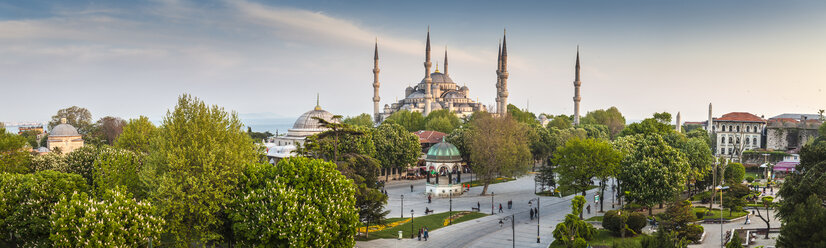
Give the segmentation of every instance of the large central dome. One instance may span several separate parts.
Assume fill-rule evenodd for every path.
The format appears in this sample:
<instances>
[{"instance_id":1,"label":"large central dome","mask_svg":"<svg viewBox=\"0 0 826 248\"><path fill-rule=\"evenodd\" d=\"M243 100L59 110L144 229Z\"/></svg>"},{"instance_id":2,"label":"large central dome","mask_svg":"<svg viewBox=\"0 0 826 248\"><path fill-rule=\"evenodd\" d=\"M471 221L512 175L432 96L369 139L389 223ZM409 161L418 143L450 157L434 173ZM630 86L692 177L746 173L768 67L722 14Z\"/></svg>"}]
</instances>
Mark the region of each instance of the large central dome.
<instances>
[{"instance_id":1,"label":"large central dome","mask_svg":"<svg viewBox=\"0 0 826 248\"><path fill-rule=\"evenodd\" d=\"M329 122L338 123L338 120L334 119L334 115L331 113L320 108L320 106L316 106L313 110L306 112L299 117L295 122L292 128L288 130L288 136L305 137L317 133L321 132L326 131L326 128L321 127L321 123L313 117L317 117L325 120Z\"/></svg>"}]
</instances>

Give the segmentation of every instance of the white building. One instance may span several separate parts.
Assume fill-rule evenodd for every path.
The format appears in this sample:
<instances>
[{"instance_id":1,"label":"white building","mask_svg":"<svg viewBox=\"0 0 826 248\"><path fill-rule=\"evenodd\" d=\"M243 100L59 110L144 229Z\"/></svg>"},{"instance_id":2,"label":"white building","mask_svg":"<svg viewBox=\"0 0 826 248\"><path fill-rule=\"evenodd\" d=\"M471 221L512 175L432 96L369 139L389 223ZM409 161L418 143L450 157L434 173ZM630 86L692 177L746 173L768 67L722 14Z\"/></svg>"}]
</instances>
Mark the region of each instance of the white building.
<instances>
[{"instance_id":1,"label":"white building","mask_svg":"<svg viewBox=\"0 0 826 248\"><path fill-rule=\"evenodd\" d=\"M718 118L714 118L712 130L716 135L716 156L729 157L738 162L743 151L763 148L763 134L766 124L766 120L750 113L744 112L733 112L724 115Z\"/></svg>"}]
</instances>

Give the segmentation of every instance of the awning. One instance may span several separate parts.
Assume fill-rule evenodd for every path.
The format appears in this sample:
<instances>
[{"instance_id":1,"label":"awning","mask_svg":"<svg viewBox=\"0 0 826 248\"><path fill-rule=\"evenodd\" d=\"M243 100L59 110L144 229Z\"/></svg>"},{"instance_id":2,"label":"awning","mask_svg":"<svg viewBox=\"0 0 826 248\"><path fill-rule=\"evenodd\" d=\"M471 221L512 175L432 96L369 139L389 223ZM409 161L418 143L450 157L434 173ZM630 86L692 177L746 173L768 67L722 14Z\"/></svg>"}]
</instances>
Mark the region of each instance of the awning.
<instances>
[{"instance_id":1,"label":"awning","mask_svg":"<svg viewBox=\"0 0 826 248\"><path fill-rule=\"evenodd\" d=\"M773 171L778 171L791 172L795 171L796 166L799 165L799 162L787 162L783 161L785 162L779 162L773 167Z\"/></svg>"}]
</instances>

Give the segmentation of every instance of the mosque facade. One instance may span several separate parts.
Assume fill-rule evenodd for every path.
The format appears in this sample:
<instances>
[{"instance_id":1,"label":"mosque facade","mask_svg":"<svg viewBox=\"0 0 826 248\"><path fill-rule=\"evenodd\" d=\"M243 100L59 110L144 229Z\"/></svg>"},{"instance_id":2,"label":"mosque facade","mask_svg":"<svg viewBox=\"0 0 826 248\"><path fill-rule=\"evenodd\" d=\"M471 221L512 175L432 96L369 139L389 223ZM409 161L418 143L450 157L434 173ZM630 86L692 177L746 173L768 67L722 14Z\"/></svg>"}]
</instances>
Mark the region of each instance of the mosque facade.
<instances>
[{"instance_id":1,"label":"mosque facade","mask_svg":"<svg viewBox=\"0 0 826 248\"><path fill-rule=\"evenodd\" d=\"M446 109L460 117L468 116L477 111L488 111L488 108L481 103L470 98L468 86L460 86L450 77L448 69L448 54L446 48L444 57L443 72L436 66L435 71L431 72L431 56L430 33L428 29L425 51L424 77L418 84L406 88L404 94L405 98L390 104L386 104L380 109L379 83L379 65L378 42L376 42L374 54L374 79L373 83L374 95L373 99L374 107L374 122L379 123L395 112L404 110L421 113L426 116L433 111ZM508 74L507 69L507 48L505 36L500 46L496 73L497 77L497 93L495 110L491 111L503 115L507 110L507 100L508 96L507 85Z\"/></svg>"}]
</instances>

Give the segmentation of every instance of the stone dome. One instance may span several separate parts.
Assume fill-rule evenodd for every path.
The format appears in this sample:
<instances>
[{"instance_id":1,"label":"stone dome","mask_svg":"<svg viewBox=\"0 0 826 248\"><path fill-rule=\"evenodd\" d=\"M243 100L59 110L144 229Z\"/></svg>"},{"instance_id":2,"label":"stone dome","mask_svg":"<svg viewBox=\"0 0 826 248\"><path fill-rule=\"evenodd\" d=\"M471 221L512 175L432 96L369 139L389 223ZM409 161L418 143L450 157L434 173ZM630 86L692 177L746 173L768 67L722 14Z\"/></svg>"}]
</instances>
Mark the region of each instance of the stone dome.
<instances>
[{"instance_id":1,"label":"stone dome","mask_svg":"<svg viewBox=\"0 0 826 248\"><path fill-rule=\"evenodd\" d=\"M53 128L50 132L49 136L59 137L60 136L80 136L76 128L71 125L66 123L66 119L62 117L61 122L62 123L58 125Z\"/></svg>"},{"instance_id":2,"label":"stone dome","mask_svg":"<svg viewBox=\"0 0 826 248\"><path fill-rule=\"evenodd\" d=\"M458 91L449 91L445 93L444 93L442 97L443 98L452 98L461 99L466 98L466 96L460 92Z\"/></svg>"},{"instance_id":3,"label":"stone dome","mask_svg":"<svg viewBox=\"0 0 826 248\"><path fill-rule=\"evenodd\" d=\"M430 148L427 153L426 160L429 161L435 161L454 162L462 160L461 155L458 149L454 145L447 142L443 141L432 146Z\"/></svg>"},{"instance_id":4,"label":"stone dome","mask_svg":"<svg viewBox=\"0 0 826 248\"><path fill-rule=\"evenodd\" d=\"M299 117L295 122L292 128L288 130L288 136L308 136L316 133L325 131L326 129L321 127L319 121L312 117L317 117L326 120L330 122L338 123L338 120L332 118L335 116L331 113L320 108L320 106L316 106L313 110L306 112Z\"/></svg>"},{"instance_id":5,"label":"stone dome","mask_svg":"<svg viewBox=\"0 0 826 248\"><path fill-rule=\"evenodd\" d=\"M431 73L431 80L433 84L445 84L443 83L455 84L449 76L439 72L433 72L435 73ZM421 84L425 84L425 80L423 78L420 83Z\"/></svg>"}]
</instances>

